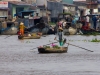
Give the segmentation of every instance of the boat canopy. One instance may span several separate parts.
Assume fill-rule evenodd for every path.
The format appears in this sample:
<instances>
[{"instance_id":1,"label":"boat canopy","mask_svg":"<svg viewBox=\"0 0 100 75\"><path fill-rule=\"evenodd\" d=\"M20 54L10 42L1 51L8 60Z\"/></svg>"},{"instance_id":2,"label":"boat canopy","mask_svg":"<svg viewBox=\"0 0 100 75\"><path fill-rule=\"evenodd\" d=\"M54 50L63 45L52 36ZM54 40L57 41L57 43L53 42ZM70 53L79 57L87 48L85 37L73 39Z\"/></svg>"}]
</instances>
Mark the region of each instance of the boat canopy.
<instances>
[{"instance_id":1,"label":"boat canopy","mask_svg":"<svg viewBox=\"0 0 100 75\"><path fill-rule=\"evenodd\" d=\"M34 14L34 12L37 12L34 10L29 10L25 11L22 11L18 12L18 16L22 17L23 18L25 16L29 16L29 14L35 15Z\"/></svg>"}]
</instances>

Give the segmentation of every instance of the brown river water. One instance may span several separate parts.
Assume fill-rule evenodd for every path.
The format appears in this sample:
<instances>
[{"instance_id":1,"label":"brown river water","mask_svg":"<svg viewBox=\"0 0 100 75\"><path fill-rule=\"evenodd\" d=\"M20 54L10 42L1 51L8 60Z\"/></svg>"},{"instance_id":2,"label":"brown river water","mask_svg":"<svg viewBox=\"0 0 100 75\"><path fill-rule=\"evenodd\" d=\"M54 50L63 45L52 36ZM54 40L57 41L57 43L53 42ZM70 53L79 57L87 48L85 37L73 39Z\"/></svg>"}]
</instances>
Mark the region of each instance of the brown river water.
<instances>
[{"instance_id":1,"label":"brown river water","mask_svg":"<svg viewBox=\"0 0 100 75\"><path fill-rule=\"evenodd\" d=\"M75 45L88 49L93 51L95 52L92 52L76 47L69 45L68 48L68 52L66 53L58 53L52 54L54 53L48 54L39 54L37 48L36 47L40 46L45 45L54 41L55 41L54 39L55 35L49 35L45 37L41 37L41 39L34 39L18 40L17 35L15 35L8 37L10 35L0 35L0 75L100 75L100 43L98 42L91 42L89 41L95 38L100 39L100 36L85 36L77 35L65 36L68 42ZM67 46L67 44L63 45L66 46ZM56 44L60 45L57 43L56 43ZM35 48L37 49L33 49L34 48Z\"/></svg>"}]
</instances>

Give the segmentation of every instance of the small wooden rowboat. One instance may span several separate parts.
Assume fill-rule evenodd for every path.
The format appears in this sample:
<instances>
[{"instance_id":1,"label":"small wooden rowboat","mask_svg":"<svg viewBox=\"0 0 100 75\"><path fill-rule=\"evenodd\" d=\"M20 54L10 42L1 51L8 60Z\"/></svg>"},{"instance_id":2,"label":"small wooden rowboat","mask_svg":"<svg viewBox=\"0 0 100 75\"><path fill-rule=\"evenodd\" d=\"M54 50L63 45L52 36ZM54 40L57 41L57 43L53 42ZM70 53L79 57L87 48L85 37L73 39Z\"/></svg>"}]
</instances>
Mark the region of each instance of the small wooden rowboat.
<instances>
[{"instance_id":1,"label":"small wooden rowboat","mask_svg":"<svg viewBox=\"0 0 100 75\"><path fill-rule=\"evenodd\" d=\"M40 39L41 36L18 36L18 39Z\"/></svg>"},{"instance_id":2,"label":"small wooden rowboat","mask_svg":"<svg viewBox=\"0 0 100 75\"><path fill-rule=\"evenodd\" d=\"M41 53L66 53L68 51L68 47L61 47L63 48L60 47L59 49L53 48L38 48L38 52Z\"/></svg>"}]
</instances>

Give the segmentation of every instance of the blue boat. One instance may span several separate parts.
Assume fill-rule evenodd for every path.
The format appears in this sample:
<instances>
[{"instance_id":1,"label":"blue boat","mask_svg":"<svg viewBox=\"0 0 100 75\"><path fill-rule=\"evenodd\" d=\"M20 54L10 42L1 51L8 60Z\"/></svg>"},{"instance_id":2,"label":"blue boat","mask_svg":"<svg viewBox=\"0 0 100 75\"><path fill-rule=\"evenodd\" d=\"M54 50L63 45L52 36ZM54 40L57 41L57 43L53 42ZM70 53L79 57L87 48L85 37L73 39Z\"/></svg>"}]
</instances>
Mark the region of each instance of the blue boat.
<instances>
[{"instance_id":1,"label":"blue boat","mask_svg":"<svg viewBox=\"0 0 100 75\"><path fill-rule=\"evenodd\" d=\"M13 22L2 22L1 24L0 31L1 35L16 35L18 31L18 27L14 25L16 24Z\"/></svg>"}]
</instances>

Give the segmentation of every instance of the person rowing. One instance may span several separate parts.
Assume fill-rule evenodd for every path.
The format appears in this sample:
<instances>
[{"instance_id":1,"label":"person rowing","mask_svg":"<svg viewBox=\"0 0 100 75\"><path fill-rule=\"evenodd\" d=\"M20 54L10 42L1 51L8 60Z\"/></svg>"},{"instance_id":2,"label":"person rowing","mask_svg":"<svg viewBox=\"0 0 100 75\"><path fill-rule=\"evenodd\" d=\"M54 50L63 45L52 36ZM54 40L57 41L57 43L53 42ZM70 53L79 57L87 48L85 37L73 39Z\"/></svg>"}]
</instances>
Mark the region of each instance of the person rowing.
<instances>
[{"instance_id":1,"label":"person rowing","mask_svg":"<svg viewBox=\"0 0 100 75\"><path fill-rule=\"evenodd\" d=\"M64 38L63 29L64 28L60 27L58 28L58 32L55 38L53 39L56 40L59 42L60 46L63 46L66 42L66 38ZM58 40L57 38L58 36Z\"/></svg>"}]
</instances>

